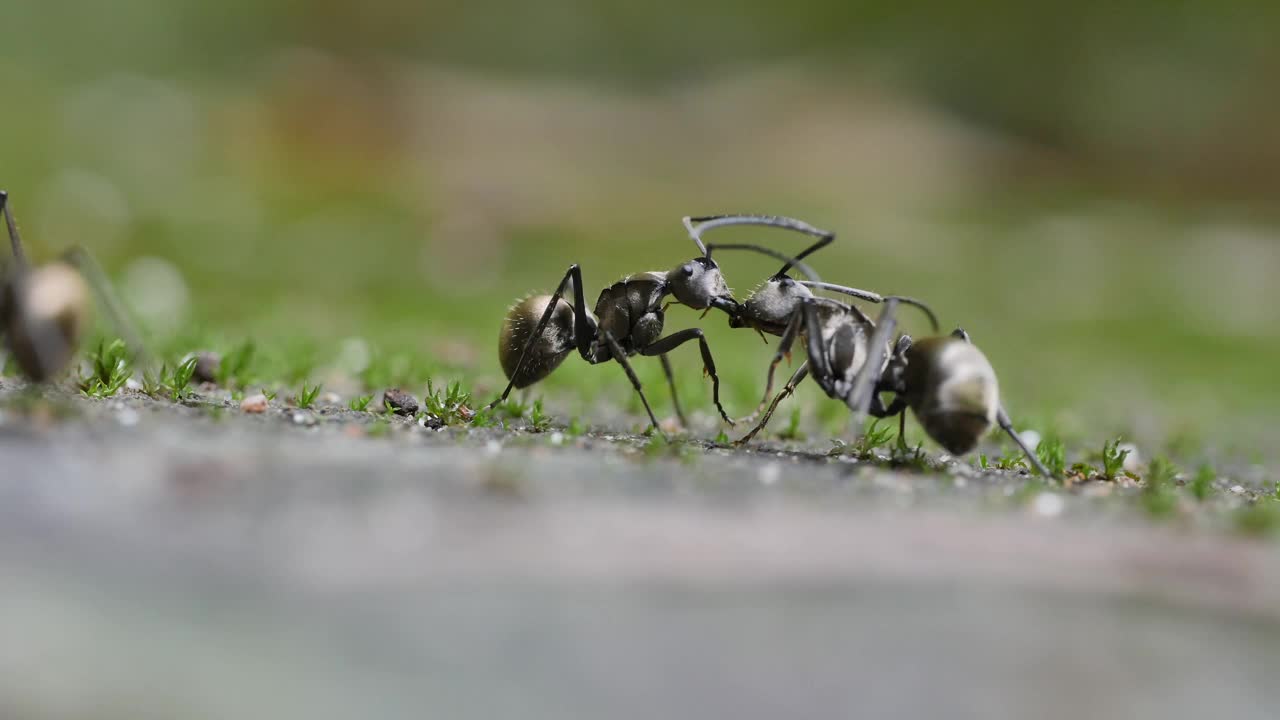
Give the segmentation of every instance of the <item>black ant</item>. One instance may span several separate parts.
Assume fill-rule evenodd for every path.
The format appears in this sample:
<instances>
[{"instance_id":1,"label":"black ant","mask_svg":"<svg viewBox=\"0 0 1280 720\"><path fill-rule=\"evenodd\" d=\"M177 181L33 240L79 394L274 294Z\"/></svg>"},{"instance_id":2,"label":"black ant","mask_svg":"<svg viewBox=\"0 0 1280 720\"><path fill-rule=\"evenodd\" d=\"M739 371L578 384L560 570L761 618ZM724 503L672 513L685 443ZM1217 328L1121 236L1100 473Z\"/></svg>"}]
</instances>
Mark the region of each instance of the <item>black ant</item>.
<instances>
[{"instance_id":1,"label":"black ant","mask_svg":"<svg viewBox=\"0 0 1280 720\"><path fill-rule=\"evenodd\" d=\"M802 301L803 330L792 331L798 324L793 323L781 343L780 352L787 349L800 331L805 335L808 357L772 402L759 423L736 444L747 444L769 421L777 407L809 372L830 397L844 401L853 413L853 425L860 430L867 414L881 418L899 416L899 442L902 435L906 408L910 408L929 436L954 456L966 455L997 424L1006 431L1041 475L1049 477L1050 473L1016 432L1001 403L996 375L988 359L959 327L948 336L927 337L915 342L906 333L898 338L890 354L889 343L897 323L894 314L901 298L888 297L874 325L867 319L832 310L832 301L820 297ZM896 397L885 407L879 394L890 391ZM874 331L867 341L867 331L874 326Z\"/></svg>"},{"instance_id":2,"label":"black ant","mask_svg":"<svg viewBox=\"0 0 1280 720\"><path fill-rule=\"evenodd\" d=\"M34 267L28 264L19 231L8 201L8 193L0 190L0 206L11 242L12 264L5 268L0 286L0 332L19 369L28 380L37 383L46 382L65 370L74 355L89 316L89 293L84 277L88 278L115 325L124 333L132 351L139 352L142 346L110 291L105 277L88 252L77 246L66 252L61 260Z\"/></svg>"},{"instance_id":3,"label":"black ant","mask_svg":"<svg viewBox=\"0 0 1280 720\"><path fill-rule=\"evenodd\" d=\"M683 344L696 339L700 347L705 372L712 378L714 403L725 423L734 424L719 401L719 380L710 348L700 328L688 328L662 338L665 310L670 304L681 304L696 310L720 309L732 315L738 306L709 251L696 236L694 241L702 255L665 272L656 271L627 276L601 291L593 312L586 305L580 265L571 265L552 295L534 295L517 302L505 316L499 336L499 360L509 382L500 397L486 407L491 409L508 397L512 389L528 387L551 374L575 347L582 358L592 365L616 360L623 368L641 400L654 430L660 431L658 422L628 359L632 355L659 357L671 391L677 417L684 426L688 425L677 398L674 377L666 354ZM573 297L572 305L563 298L571 285Z\"/></svg>"}]
</instances>

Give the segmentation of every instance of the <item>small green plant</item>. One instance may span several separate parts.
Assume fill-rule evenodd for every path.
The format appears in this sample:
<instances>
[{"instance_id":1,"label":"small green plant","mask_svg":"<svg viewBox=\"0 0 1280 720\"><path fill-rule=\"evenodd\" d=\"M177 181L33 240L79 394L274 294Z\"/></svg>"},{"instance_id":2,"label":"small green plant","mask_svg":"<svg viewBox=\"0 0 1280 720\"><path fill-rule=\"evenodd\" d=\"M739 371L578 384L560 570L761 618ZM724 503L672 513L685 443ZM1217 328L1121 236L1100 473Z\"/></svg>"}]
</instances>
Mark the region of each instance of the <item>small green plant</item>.
<instances>
[{"instance_id":1,"label":"small green plant","mask_svg":"<svg viewBox=\"0 0 1280 720\"><path fill-rule=\"evenodd\" d=\"M261 393L267 398L268 402L274 402L278 394L278 391L269 389L265 387L261 388Z\"/></svg>"},{"instance_id":2,"label":"small green plant","mask_svg":"<svg viewBox=\"0 0 1280 720\"><path fill-rule=\"evenodd\" d=\"M731 441L727 433L723 430L721 430L714 439L714 442L718 445L729 445Z\"/></svg>"},{"instance_id":3,"label":"small green plant","mask_svg":"<svg viewBox=\"0 0 1280 720\"><path fill-rule=\"evenodd\" d=\"M490 428L502 426L502 421L498 419L493 411L489 409L482 409L476 412L471 422L472 426L483 428Z\"/></svg>"},{"instance_id":4,"label":"small green plant","mask_svg":"<svg viewBox=\"0 0 1280 720\"><path fill-rule=\"evenodd\" d=\"M102 398L114 396L125 384L131 375L131 370L126 346L122 340L116 339L109 343L101 340L90 355L92 374L81 382L81 390L86 396Z\"/></svg>"},{"instance_id":5,"label":"small green plant","mask_svg":"<svg viewBox=\"0 0 1280 720\"><path fill-rule=\"evenodd\" d=\"M529 408L526 404L515 398L509 397L498 405L496 409L505 417L509 419L518 419L523 417L528 412Z\"/></svg>"},{"instance_id":6,"label":"small green plant","mask_svg":"<svg viewBox=\"0 0 1280 720\"><path fill-rule=\"evenodd\" d=\"M799 406L793 406L789 417L788 424L776 434L779 439L791 441L800 441L804 439L804 435L800 432L801 414Z\"/></svg>"},{"instance_id":7,"label":"small green plant","mask_svg":"<svg viewBox=\"0 0 1280 720\"><path fill-rule=\"evenodd\" d=\"M363 395L352 399L349 403L349 408L354 411L361 412L366 412L371 402L373 395Z\"/></svg>"},{"instance_id":8,"label":"small green plant","mask_svg":"<svg viewBox=\"0 0 1280 720\"><path fill-rule=\"evenodd\" d=\"M1280 532L1280 503L1270 499L1261 499L1234 511L1232 520L1236 531L1243 535L1254 537L1265 537L1275 535Z\"/></svg>"},{"instance_id":9,"label":"small green plant","mask_svg":"<svg viewBox=\"0 0 1280 720\"><path fill-rule=\"evenodd\" d=\"M692 462L696 456L696 452L687 444L681 441L668 439L661 433L654 433L645 444L644 449L645 456L650 459L669 458L674 458L686 463Z\"/></svg>"},{"instance_id":10,"label":"small green plant","mask_svg":"<svg viewBox=\"0 0 1280 720\"><path fill-rule=\"evenodd\" d=\"M543 432L550 427L551 417L544 413L542 399L534 400L530 414L530 418L531 428L536 432Z\"/></svg>"},{"instance_id":11,"label":"small green plant","mask_svg":"<svg viewBox=\"0 0 1280 720\"><path fill-rule=\"evenodd\" d=\"M836 455L853 454L860 458L865 459L870 457L875 449L887 446L894 436L892 428L888 427L880 428L881 420L877 418L872 420L865 429L861 437L855 442L850 444L838 439L832 439L834 447L827 455Z\"/></svg>"},{"instance_id":12,"label":"small green plant","mask_svg":"<svg viewBox=\"0 0 1280 720\"><path fill-rule=\"evenodd\" d=\"M1002 471L1014 471L1027 469L1027 464L1024 455L1019 451L1004 452L1000 457L996 459L995 468Z\"/></svg>"},{"instance_id":13,"label":"small green plant","mask_svg":"<svg viewBox=\"0 0 1280 720\"><path fill-rule=\"evenodd\" d=\"M1189 486L1190 491L1193 497L1198 501L1202 502L1208 499L1214 493L1214 484L1216 480L1216 473L1209 463L1203 463L1198 469Z\"/></svg>"},{"instance_id":14,"label":"small green plant","mask_svg":"<svg viewBox=\"0 0 1280 720\"><path fill-rule=\"evenodd\" d=\"M1175 488L1175 482L1177 474L1177 467L1162 457L1157 457L1152 460L1145 479L1145 484L1141 497L1142 506L1151 517L1158 518L1163 518L1173 513L1177 508L1177 496Z\"/></svg>"},{"instance_id":15,"label":"small green plant","mask_svg":"<svg viewBox=\"0 0 1280 720\"><path fill-rule=\"evenodd\" d=\"M1115 480L1123 469L1125 461L1130 451L1119 447L1122 438L1116 438L1103 444L1101 459L1103 466L1102 477L1109 481Z\"/></svg>"},{"instance_id":16,"label":"small green plant","mask_svg":"<svg viewBox=\"0 0 1280 720\"><path fill-rule=\"evenodd\" d=\"M979 453L977 461L977 467L982 470L986 470L990 469L989 460L985 453Z\"/></svg>"},{"instance_id":17,"label":"small green plant","mask_svg":"<svg viewBox=\"0 0 1280 720\"><path fill-rule=\"evenodd\" d=\"M474 419L475 413L468 407L471 400L470 393L463 391L460 382L448 383L443 391L437 390L429 378L427 384L427 390L424 403L428 412L440 418L445 424L450 425L469 422Z\"/></svg>"},{"instance_id":18,"label":"small green plant","mask_svg":"<svg viewBox=\"0 0 1280 720\"><path fill-rule=\"evenodd\" d=\"M1096 469L1091 465L1084 462L1073 463L1070 469L1070 474L1077 476L1081 479L1089 479L1096 473Z\"/></svg>"},{"instance_id":19,"label":"small green plant","mask_svg":"<svg viewBox=\"0 0 1280 720\"><path fill-rule=\"evenodd\" d=\"M1053 477L1062 479L1066 473L1066 453L1064 444L1061 439L1055 436L1049 436L1042 439L1036 448L1036 455Z\"/></svg>"},{"instance_id":20,"label":"small green plant","mask_svg":"<svg viewBox=\"0 0 1280 720\"><path fill-rule=\"evenodd\" d=\"M223 387L245 387L250 381L248 374L249 367L255 353L256 347L252 340L247 340L228 352L221 358L215 378L217 384Z\"/></svg>"},{"instance_id":21,"label":"small green plant","mask_svg":"<svg viewBox=\"0 0 1280 720\"><path fill-rule=\"evenodd\" d=\"M168 389L173 400L180 401L187 396L190 382L194 374L198 358L193 356L175 367L169 377Z\"/></svg>"},{"instance_id":22,"label":"small green plant","mask_svg":"<svg viewBox=\"0 0 1280 720\"><path fill-rule=\"evenodd\" d=\"M297 407L301 409L308 409L312 407L323 385L319 384L310 388L304 382L297 397Z\"/></svg>"},{"instance_id":23,"label":"small green plant","mask_svg":"<svg viewBox=\"0 0 1280 720\"><path fill-rule=\"evenodd\" d=\"M587 429L581 418L575 416L570 422L565 431L568 436L580 436L586 434Z\"/></svg>"}]
</instances>

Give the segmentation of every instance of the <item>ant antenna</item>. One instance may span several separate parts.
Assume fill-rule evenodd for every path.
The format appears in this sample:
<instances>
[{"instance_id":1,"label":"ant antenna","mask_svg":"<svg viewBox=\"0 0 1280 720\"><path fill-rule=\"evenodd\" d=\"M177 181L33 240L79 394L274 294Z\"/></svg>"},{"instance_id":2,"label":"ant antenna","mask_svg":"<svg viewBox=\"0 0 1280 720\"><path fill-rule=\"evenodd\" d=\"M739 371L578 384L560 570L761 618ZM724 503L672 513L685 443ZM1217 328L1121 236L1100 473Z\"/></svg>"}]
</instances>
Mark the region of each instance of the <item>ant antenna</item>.
<instances>
[{"instance_id":1,"label":"ant antenna","mask_svg":"<svg viewBox=\"0 0 1280 720\"><path fill-rule=\"evenodd\" d=\"M8 204L8 195L7 191L0 190L0 209L2 209L11 243L12 250L12 254L19 268L25 268L27 264L18 228L15 220Z\"/></svg>"},{"instance_id":2,"label":"ant antenna","mask_svg":"<svg viewBox=\"0 0 1280 720\"><path fill-rule=\"evenodd\" d=\"M873 292L858 289L829 283L803 280L798 282L805 286L832 291L876 303L880 303L890 299L896 300L906 305L910 305L920 309L928 318L935 333L939 331L940 325L936 315L928 305L922 301L910 297L897 295L883 296Z\"/></svg>"},{"instance_id":3,"label":"ant antenna","mask_svg":"<svg viewBox=\"0 0 1280 720\"><path fill-rule=\"evenodd\" d=\"M736 250L748 250L760 253L788 263L808 278L810 282L817 283L821 282L819 277L812 267L805 263L776 250L755 244L725 244L707 243L707 257L710 258L713 251L717 249Z\"/></svg>"},{"instance_id":4,"label":"ant antenna","mask_svg":"<svg viewBox=\"0 0 1280 720\"><path fill-rule=\"evenodd\" d=\"M834 233L817 228L801 220L783 216L748 214L723 215L694 217L684 216L683 222L690 236L704 256L709 257L709 253L701 238L702 233L715 228L739 225L753 225L775 227L802 233L819 238L819 241L793 258L788 258L782 268L774 277L784 275L798 261L833 241L835 237Z\"/></svg>"}]
</instances>

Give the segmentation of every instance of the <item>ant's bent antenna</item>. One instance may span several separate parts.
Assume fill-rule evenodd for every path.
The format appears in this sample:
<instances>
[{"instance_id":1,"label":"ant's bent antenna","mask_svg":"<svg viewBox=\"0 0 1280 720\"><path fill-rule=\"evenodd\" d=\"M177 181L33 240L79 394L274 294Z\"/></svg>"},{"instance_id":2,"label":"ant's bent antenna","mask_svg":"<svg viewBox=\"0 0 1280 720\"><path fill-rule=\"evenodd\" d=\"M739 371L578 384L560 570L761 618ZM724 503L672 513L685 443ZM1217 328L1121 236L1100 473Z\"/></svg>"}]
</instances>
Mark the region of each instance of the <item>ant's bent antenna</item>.
<instances>
[{"instance_id":1,"label":"ant's bent antenna","mask_svg":"<svg viewBox=\"0 0 1280 720\"><path fill-rule=\"evenodd\" d=\"M748 250L760 253L788 263L807 277L810 282L821 283L820 278L811 266L779 251L755 244L726 244L708 243L706 257L710 258L713 251L717 249L736 250Z\"/></svg>"},{"instance_id":2,"label":"ant's bent antenna","mask_svg":"<svg viewBox=\"0 0 1280 720\"><path fill-rule=\"evenodd\" d=\"M822 282L806 281L796 281L805 286L832 291L876 303L880 303L890 299L897 300L903 304L910 305L919 309L928 317L934 332L938 332L940 328L937 316L925 302L910 297L897 295L883 296L876 293L855 288Z\"/></svg>"},{"instance_id":3,"label":"ant's bent antenna","mask_svg":"<svg viewBox=\"0 0 1280 720\"><path fill-rule=\"evenodd\" d=\"M753 225L775 227L802 233L819 238L818 242L787 261L775 277L783 276L794 263L830 243L835 239L834 233L817 228L801 220L783 216L748 214L722 215L694 217L685 216L682 221L690 236L704 256L709 257L709 253L701 238L702 233L715 228L739 225Z\"/></svg>"}]
</instances>

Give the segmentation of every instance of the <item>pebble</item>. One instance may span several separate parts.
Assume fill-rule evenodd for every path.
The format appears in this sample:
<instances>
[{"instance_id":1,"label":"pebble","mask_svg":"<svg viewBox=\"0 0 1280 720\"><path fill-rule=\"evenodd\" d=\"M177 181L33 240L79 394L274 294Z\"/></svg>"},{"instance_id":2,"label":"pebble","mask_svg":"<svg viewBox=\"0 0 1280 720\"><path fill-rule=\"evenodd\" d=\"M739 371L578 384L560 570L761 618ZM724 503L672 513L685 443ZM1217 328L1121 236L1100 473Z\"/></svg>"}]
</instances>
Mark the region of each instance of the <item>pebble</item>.
<instances>
[{"instance_id":1,"label":"pebble","mask_svg":"<svg viewBox=\"0 0 1280 720\"><path fill-rule=\"evenodd\" d=\"M141 391L143 388L143 384L139 381L131 377L126 380L125 388L132 391Z\"/></svg>"},{"instance_id":2,"label":"pebble","mask_svg":"<svg viewBox=\"0 0 1280 720\"><path fill-rule=\"evenodd\" d=\"M258 393L244 398L240 405L242 412L258 414L265 413L268 408L268 402L267 398L264 394Z\"/></svg>"},{"instance_id":3,"label":"pebble","mask_svg":"<svg viewBox=\"0 0 1280 720\"><path fill-rule=\"evenodd\" d=\"M1019 438L1033 451L1037 449L1042 439L1041 434L1037 431L1028 429L1018 433Z\"/></svg>"},{"instance_id":4,"label":"pebble","mask_svg":"<svg viewBox=\"0 0 1280 720\"><path fill-rule=\"evenodd\" d=\"M1122 443L1117 446L1117 451L1128 451L1128 455L1124 458L1123 469L1127 472L1132 473L1136 475L1140 474L1145 470L1141 455L1138 450L1137 446L1131 443Z\"/></svg>"},{"instance_id":5,"label":"pebble","mask_svg":"<svg viewBox=\"0 0 1280 720\"><path fill-rule=\"evenodd\" d=\"M292 420L295 424L308 426L315 425L317 421L312 413L297 411L292 414Z\"/></svg>"},{"instance_id":6,"label":"pebble","mask_svg":"<svg viewBox=\"0 0 1280 720\"><path fill-rule=\"evenodd\" d=\"M759 468L757 475L760 483L766 486L771 486L777 483L781 475L781 467L776 463L769 463Z\"/></svg>"},{"instance_id":7,"label":"pebble","mask_svg":"<svg viewBox=\"0 0 1280 720\"><path fill-rule=\"evenodd\" d=\"M121 426L130 427L137 425L140 419L139 413L132 408L127 407L120 410L116 416L117 421Z\"/></svg>"},{"instance_id":8,"label":"pebble","mask_svg":"<svg viewBox=\"0 0 1280 720\"><path fill-rule=\"evenodd\" d=\"M419 405L416 399L410 394L403 391L398 388L389 388L383 393L384 401L384 405L396 414L404 416L411 416L417 413Z\"/></svg>"},{"instance_id":9,"label":"pebble","mask_svg":"<svg viewBox=\"0 0 1280 720\"><path fill-rule=\"evenodd\" d=\"M328 405L337 405L342 403L341 398L337 393L330 391L325 391L320 398L321 403Z\"/></svg>"},{"instance_id":10,"label":"pebble","mask_svg":"<svg viewBox=\"0 0 1280 720\"><path fill-rule=\"evenodd\" d=\"M555 431L550 435L549 440L552 445L558 446L563 444L565 437L563 433L559 431Z\"/></svg>"},{"instance_id":11,"label":"pebble","mask_svg":"<svg viewBox=\"0 0 1280 720\"><path fill-rule=\"evenodd\" d=\"M195 355L197 359L192 378L194 382L201 383L211 383L215 382L221 363L221 359L218 354L211 352L200 352Z\"/></svg>"},{"instance_id":12,"label":"pebble","mask_svg":"<svg viewBox=\"0 0 1280 720\"><path fill-rule=\"evenodd\" d=\"M438 430L443 428L446 424L437 416L430 413L426 413L416 421L420 427L432 430Z\"/></svg>"},{"instance_id":13,"label":"pebble","mask_svg":"<svg viewBox=\"0 0 1280 720\"><path fill-rule=\"evenodd\" d=\"M1231 493L1238 494L1244 494L1247 490L1241 485L1237 484L1232 486L1229 489Z\"/></svg>"},{"instance_id":14,"label":"pebble","mask_svg":"<svg viewBox=\"0 0 1280 720\"><path fill-rule=\"evenodd\" d=\"M1035 498L1033 502L1033 509L1036 515L1044 517L1056 517L1062 513L1065 507L1065 502L1062 496L1056 493L1048 492L1041 492Z\"/></svg>"},{"instance_id":15,"label":"pebble","mask_svg":"<svg viewBox=\"0 0 1280 720\"><path fill-rule=\"evenodd\" d=\"M485 444L485 453L490 456L495 456L501 452L502 445L499 441L491 440Z\"/></svg>"}]
</instances>

